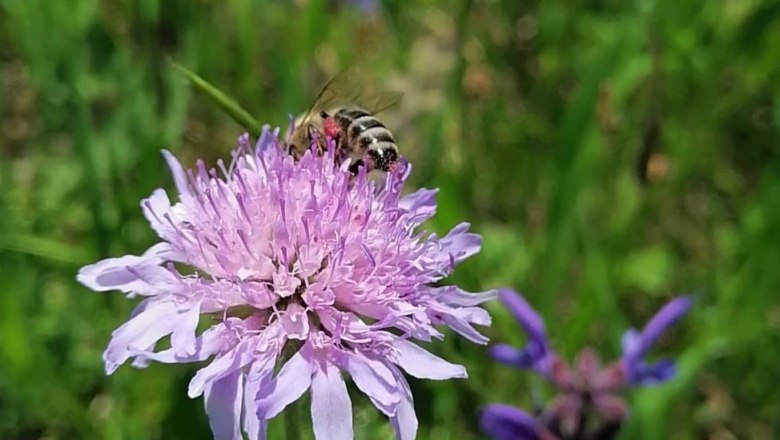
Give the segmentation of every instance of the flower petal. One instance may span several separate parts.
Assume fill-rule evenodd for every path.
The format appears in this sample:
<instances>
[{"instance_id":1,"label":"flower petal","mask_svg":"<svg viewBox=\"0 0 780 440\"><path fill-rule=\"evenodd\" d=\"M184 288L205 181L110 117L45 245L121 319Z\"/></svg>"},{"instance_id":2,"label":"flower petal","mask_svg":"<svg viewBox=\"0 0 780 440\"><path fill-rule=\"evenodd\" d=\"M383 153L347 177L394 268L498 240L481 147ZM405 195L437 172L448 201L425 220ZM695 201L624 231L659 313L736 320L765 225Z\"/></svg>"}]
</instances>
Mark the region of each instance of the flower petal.
<instances>
[{"instance_id":1,"label":"flower petal","mask_svg":"<svg viewBox=\"0 0 780 440\"><path fill-rule=\"evenodd\" d=\"M544 347L548 347L544 324L541 317L526 301L522 296L510 289L500 289L498 295L500 300L504 305L515 317L531 339Z\"/></svg>"},{"instance_id":2,"label":"flower petal","mask_svg":"<svg viewBox=\"0 0 780 440\"><path fill-rule=\"evenodd\" d=\"M687 313L692 305L692 301L690 297L681 297L673 300L668 303L658 311L643 329L634 343L626 353L624 350L624 357L629 363L634 362L643 357L652 345L661 335L665 330Z\"/></svg>"},{"instance_id":3,"label":"flower petal","mask_svg":"<svg viewBox=\"0 0 780 440\"><path fill-rule=\"evenodd\" d=\"M409 386L406 380L398 370L392 369L397 381L401 388L402 398L394 416L390 418L391 423L396 433L396 440L415 440L418 426L418 422L415 411L413 401L413 397Z\"/></svg>"},{"instance_id":4,"label":"flower petal","mask_svg":"<svg viewBox=\"0 0 780 440\"><path fill-rule=\"evenodd\" d=\"M388 383L385 378L389 375L392 379L392 373L385 365L378 361L371 360L359 353L345 353L346 361L342 367L348 371L357 387L369 397L378 409L388 416L392 416L395 412L397 406L400 402L400 394L395 381ZM383 370L383 374L379 375L378 370Z\"/></svg>"},{"instance_id":5,"label":"flower petal","mask_svg":"<svg viewBox=\"0 0 780 440\"><path fill-rule=\"evenodd\" d=\"M176 320L169 318L177 313L175 305L169 302L155 303L147 301L143 310L112 333L112 338L103 356L107 374L111 374L124 362L139 351L146 350L160 339L172 332L176 324Z\"/></svg>"},{"instance_id":6,"label":"flower petal","mask_svg":"<svg viewBox=\"0 0 780 440\"><path fill-rule=\"evenodd\" d=\"M193 352L188 354L180 355L172 348L156 352L151 352L151 349L136 353L137 358L151 360L163 363L183 363L203 361L215 354L227 348L227 343L226 332L231 332L222 325L218 325L205 330L202 334L195 339L195 348Z\"/></svg>"},{"instance_id":7,"label":"flower petal","mask_svg":"<svg viewBox=\"0 0 780 440\"><path fill-rule=\"evenodd\" d=\"M345 383L337 367L326 362L324 369L316 369L311 383L311 409L312 421L315 439L324 440L352 440L354 436L352 422L352 407Z\"/></svg>"},{"instance_id":8,"label":"flower petal","mask_svg":"<svg viewBox=\"0 0 780 440\"><path fill-rule=\"evenodd\" d=\"M207 385L204 392L204 400L206 412L209 418L209 423L215 440L242 440L240 429L243 386L243 376L239 369L232 373Z\"/></svg>"},{"instance_id":9,"label":"flower petal","mask_svg":"<svg viewBox=\"0 0 780 440\"><path fill-rule=\"evenodd\" d=\"M463 366L450 363L434 355L415 344L408 341L399 339L393 344L399 353L395 362L409 374L415 377L423 379L443 380L453 378L467 378L467 373Z\"/></svg>"},{"instance_id":10,"label":"flower petal","mask_svg":"<svg viewBox=\"0 0 780 440\"><path fill-rule=\"evenodd\" d=\"M476 306L485 302L497 298L498 290L489 290L489 291L473 293L465 291L456 286L446 286L434 289L442 292L434 294L440 301L451 306L468 307Z\"/></svg>"},{"instance_id":11,"label":"flower petal","mask_svg":"<svg viewBox=\"0 0 780 440\"><path fill-rule=\"evenodd\" d=\"M259 418L257 414L256 396L262 386L272 379L270 377L272 371L268 370L267 374L259 374L258 378L254 380L249 379L252 374L247 375L244 392L244 407L243 411L244 429L249 440L265 440L267 433L267 421ZM253 363L252 370L255 367Z\"/></svg>"},{"instance_id":12,"label":"flower petal","mask_svg":"<svg viewBox=\"0 0 780 440\"><path fill-rule=\"evenodd\" d=\"M193 196L186 174L182 166L175 156L167 150L162 150L162 153L167 164L172 174L176 188L180 195L180 196L185 203L190 200Z\"/></svg>"},{"instance_id":13,"label":"flower petal","mask_svg":"<svg viewBox=\"0 0 780 440\"><path fill-rule=\"evenodd\" d=\"M193 399L201 394L209 383L213 382L231 374L245 365L250 361L252 353L248 349L249 344L247 340L243 340L237 344L228 352L219 356L208 365L200 369L190 381L188 389L188 396Z\"/></svg>"},{"instance_id":14,"label":"flower petal","mask_svg":"<svg viewBox=\"0 0 780 440\"><path fill-rule=\"evenodd\" d=\"M488 313L483 309L474 307L468 308L460 308L456 309L452 308L445 313L441 313L440 319L456 332L462 336L477 344L484 345L488 343L490 339L477 331L470 323L487 326L491 324L491 319Z\"/></svg>"},{"instance_id":15,"label":"flower petal","mask_svg":"<svg viewBox=\"0 0 780 440\"><path fill-rule=\"evenodd\" d=\"M195 354L197 348L196 343L196 329L199 321L200 313L200 301L191 304L190 309L179 313L180 317L173 330L171 337L171 345L177 355L183 357Z\"/></svg>"},{"instance_id":16,"label":"flower petal","mask_svg":"<svg viewBox=\"0 0 780 440\"><path fill-rule=\"evenodd\" d=\"M663 359L653 364L647 364L643 362L638 363L629 373L629 383L634 385L649 386L657 385L665 382L673 378L676 373L676 363L670 359Z\"/></svg>"},{"instance_id":17,"label":"flower petal","mask_svg":"<svg viewBox=\"0 0 780 440\"><path fill-rule=\"evenodd\" d=\"M453 228L446 236L441 239L440 243L442 247L442 252L450 254L456 263L459 263L479 252L481 248L482 240L480 235L467 232L470 226L470 223L460 223Z\"/></svg>"},{"instance_id":18,"label":"flower petal","mask_svg":"<svg viewBox=\"0 0 780 440\"><path fill-rule=\"evenodd\" d=\"M688 297L680 297L671 301L655 314L639 334L633 328L624 333L622 340L623 355L621 359L629 384L648 385L665 381L673 377L675 371L673 362L668 360L649 367L643 361L644 356L665 330L687 313L692 305L692 299Z\"/></svg>"},{"instance_id":19,"label":"flower petal","mask_svg":"<svg viewBox=\"0 0 780 440\"><path fill-rule=\"evenodd\" d=\"M480 425L483 432L496 439L501 440L541 440L536 429L537 423L533 417L527 413L517 408L511 406L498 404L493 404L485 407L480 418Z\"/></svg>"},{"instance_id":20,"label":"flower petal","mask_svg":"<svg viewBox=\"0 0 780 440\"><path fill-rule=\"evenodd\" d=\"M141 256L127 255L122 257L105 259L93 264L82 267L77 274L77 281L94 290L100 292L114 290L118 290L128 293L136 293L147 296L156 295L162 292L174 291L178 289L179 285L177 278L166 268L159 266L162 259L157 256Z\"/></svg>"},{"instance_id":21,"label":"flower petal","mask_svg":"<svg viewBox=\"0 0 780 440\"><path fill-rule=\"evenodd\" d=\"M435 214L436 210L436 202L435 198L438 191L437 189L427 189L423 188L400 199L398 203L399 208L403 209L415 216L425 220Z\"/></svg>"},{"instance_id":22,"label":"flower petal","mask_svg":"<svg viewBox=\"0 0 780 440\"><path fill-rule=\"evenodd\" d=\"M505 364L519 368L531 368L541 358L534 353L534 350L529 350L528 348L521 350L506 344L498 344L490 348L490 355L496 360Z\"/></svg>"},{"instance_id":23,"label":"flower petal","mask_svg":"<svg viewBox=\"0 0 780 440\"><path fill-rule=\"evenodd\" d=\"M282 368L276 378L268 383L261 386L258 392L256 401L257 407L257 415L260 419L267 420L276 416L287 406L301 397L306 390L312 385L312 366L307 358L302 353L306 348L305 346L289 359Z\"/></svg>"}]
</instances>

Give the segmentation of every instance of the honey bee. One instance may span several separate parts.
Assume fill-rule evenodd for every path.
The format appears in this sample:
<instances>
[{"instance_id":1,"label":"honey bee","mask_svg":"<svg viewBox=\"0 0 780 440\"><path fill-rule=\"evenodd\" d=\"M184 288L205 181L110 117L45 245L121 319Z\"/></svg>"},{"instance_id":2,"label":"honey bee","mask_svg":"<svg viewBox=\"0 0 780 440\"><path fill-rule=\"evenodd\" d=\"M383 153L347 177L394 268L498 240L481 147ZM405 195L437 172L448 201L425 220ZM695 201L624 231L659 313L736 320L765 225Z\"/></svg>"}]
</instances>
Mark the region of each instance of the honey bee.
<instances>
[{"instance_id":1,"label":"honey bee","mask_svg":"<svg viewBox=\"0 0 780 440\"><path fill-rule=\"evenodd\" d=\"M396 104L402 96L401 92L380 90L373 87L361 77L357 69L353 68L345 71L328 81L305 113L295 121L293 132L288 134L288 151L297 159L314 144L321 152L325 147L325 136L332 139L336 142L337 158L342 159L351 158L350 171L356 174L362 165L369 171L376 169L386 172L394 169L400 157L394 137L383 122L377 119L375 115Z\"/></svg>"}]
</instances>

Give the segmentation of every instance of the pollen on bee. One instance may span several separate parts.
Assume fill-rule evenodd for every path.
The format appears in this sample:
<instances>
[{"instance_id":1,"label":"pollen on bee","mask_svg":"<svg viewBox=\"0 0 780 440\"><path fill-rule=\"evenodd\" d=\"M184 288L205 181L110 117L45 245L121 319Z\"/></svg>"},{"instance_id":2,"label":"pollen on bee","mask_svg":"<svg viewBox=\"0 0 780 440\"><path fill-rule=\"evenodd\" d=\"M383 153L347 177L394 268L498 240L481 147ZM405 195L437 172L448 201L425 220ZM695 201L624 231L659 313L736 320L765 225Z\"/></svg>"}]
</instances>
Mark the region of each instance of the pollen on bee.
<instances>
[{"instance_id":1,"label":"pollen on bee","mask_svg":"<svg viewBox=\"0 0 780 440\"><path fill-rule=\"evenodd\" d=\"M335 118L331 117L323 118L323 131L326 136L332 139L338 138L341 132L341 128Z\"/></svg>"}]
</instances>

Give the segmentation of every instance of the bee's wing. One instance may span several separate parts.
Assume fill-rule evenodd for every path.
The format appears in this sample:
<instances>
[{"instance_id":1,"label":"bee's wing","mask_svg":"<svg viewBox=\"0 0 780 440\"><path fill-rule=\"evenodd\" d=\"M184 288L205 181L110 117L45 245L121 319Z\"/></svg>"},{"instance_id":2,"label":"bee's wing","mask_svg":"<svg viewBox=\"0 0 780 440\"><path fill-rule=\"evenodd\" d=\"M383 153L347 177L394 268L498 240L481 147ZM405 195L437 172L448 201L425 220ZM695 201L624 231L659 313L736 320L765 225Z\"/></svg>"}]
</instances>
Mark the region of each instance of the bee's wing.
<instances>
[{"instance_id":1,"label":"bee's wing","mask_svg":"<svg viewBox=\"0 0 780 440\"><path fill-rule=\"evenodd\" d=\"M397 104L401 99L404 93L397 91L393 91L373 89L368 89L361 94L357 99L356 104L373 114L379 113Z\"/></svg>"},{"instance_id":2,"label":"bee's wing","mask_svg":"<svg viewBox=\"0 0 780 440\"><path fill-rule=\"evenodd\" d=\"M322 88L301 120L303 123L320 110L329 110L339 106L358 106L372 113L378 113L398 103L403 95L402 92L382 90L362 74L360 66L352 66L329 80Z\"/></svg>"},{"instance_id":3,"label":"bee's wing","mask_svg":"<svg viewBox=\"0 0 780 440\"><path fill-rule=\"evenodd\" d=\"M360 78L360 73L358 68L354 67L343 71L329 80L322 88L300 121L304 122L313 114L320 110L328 109L340 104L353 103L357 101L360 95L360 90L362 82Z\"/></svg>"}]
</instances>

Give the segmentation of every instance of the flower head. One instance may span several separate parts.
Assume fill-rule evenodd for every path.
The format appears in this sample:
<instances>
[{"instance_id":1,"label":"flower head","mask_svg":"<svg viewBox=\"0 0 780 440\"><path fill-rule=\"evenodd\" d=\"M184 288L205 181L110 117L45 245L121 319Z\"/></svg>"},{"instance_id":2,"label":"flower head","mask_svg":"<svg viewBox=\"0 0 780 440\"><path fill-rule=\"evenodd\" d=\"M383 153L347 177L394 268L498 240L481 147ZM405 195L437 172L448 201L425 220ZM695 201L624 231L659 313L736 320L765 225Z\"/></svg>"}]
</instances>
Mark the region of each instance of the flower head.
<instances>
[{"instance_id":1,"label":"flower head","mask_svg":"<svg viewBox=\"0 0 780 440\"><path fill-rule=\"evenodd\" d=\"M482 411L481 424L483 431L497 439L551 440L562 439L611 439L615 437L628 413L628 406L619 394L629 386L656 384L671 379L674 374L674 362L667 359L648 366L643 359L648 350L666 329L688 312L692 300L688 297L678 298L665 305L650 321L641 333L631 330L623 336L623 356L618 360L602 366L596 352L588 348L581 350L574 365L570 366L550 348L541 316L518 294L508 289L501 289L498 295L501 301L515 316L529 338L528 346L520 350L502 343L493 347L490 352L496 360L518 368L535 370L557 389L557 395L547 406L534 416L514 407L497 404L489 405Z\"/></svg>"},{"instance_id":2,"label":"flower head","mask_svg":"<svg viewBox=\"0 0 780 440\"><path fill-rule=\"evenodd\" d=\"M321 439L352 439L351 405L342 374L348 373L356 385L391 421L400 439L414 438L417 426L410 389L401 371L422 379L466 378L465 369L435 356L416 343L444 338L437 325L447 326L475 343L488 342L472 325L490 325L490 316L477 305L493 297L493 292L469 294L454 286L432 286L450 274L455 265L478 252L482 241L462 223L442 238L416 231L435 211L434 190L421 190L404 197L400 193L411 167L388 174L383 182L376 183L363 172L353 176L346 163L339 163L332 142L322 155L310 151L297 161L285 152L276 132L266 129L253 149L247 136L242 136L229 168L219 163L220 173L199 161L195 170L186 171L168 151L163 153L173 175L179 199L173 203L161 188L140 203L145 216L162 241L140 255L106 259L80 269L77 280L96 291L118 290L144 298L127 322L114 332L104 357L107 374L132 358L137 367L152 361L176 363L212 360L195 375L189 385L190 398L203 394L215 439L241 439L241 427L251 439L265 438L265 423L310 389L314 434ZM196 328L207 319L210 326L198 335ZM170 346L158 346L165 336L170 336Z\"/></svg>"}]
</instances>

